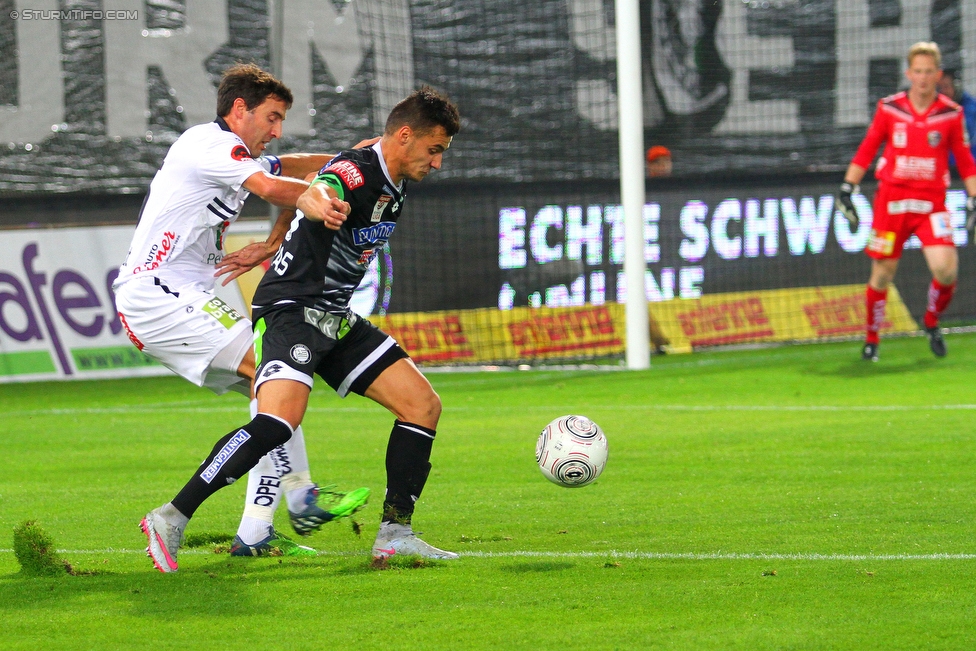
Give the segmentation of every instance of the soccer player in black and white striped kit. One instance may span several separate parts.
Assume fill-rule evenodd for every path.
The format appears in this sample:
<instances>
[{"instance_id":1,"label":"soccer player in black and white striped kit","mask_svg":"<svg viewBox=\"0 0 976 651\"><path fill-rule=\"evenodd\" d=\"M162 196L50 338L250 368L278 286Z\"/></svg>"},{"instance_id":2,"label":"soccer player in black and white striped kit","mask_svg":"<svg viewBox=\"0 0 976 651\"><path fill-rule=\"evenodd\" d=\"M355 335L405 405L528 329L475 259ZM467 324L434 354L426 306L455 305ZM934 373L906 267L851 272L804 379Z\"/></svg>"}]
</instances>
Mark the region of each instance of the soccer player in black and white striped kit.
<instances>
[{"instance_id":1,"label":"soccer player in black and white striped kit","mask_svg":"<svg viewBox=\"0 0 976 651\"><path fill-rule=\"evenodd\" d=\"M426 86L394 106L380 141L366 149L345 151L327 164L297 202L300 209L253 298L255 342L257 417L221 438L203 463L173 500L149 513L151 555L175 559L177 541L197 508L213 493L245 474L262 456L291 437L304 416L315 373L342 396L356 392L386 407L395 417L386 454L387 485L380 528L371 551L375 559L407 554L436 559L457 559L456 553L439 549L420 539L412 530L412 516L431 469L429 459L441 410L440 398L397 342L351 310L348 303L370 262L392 234L402 210L408 181L420 182L431 170L441 168L443 155L461 126L457 108L446 98Z\"/></svg>"}]
</instances>

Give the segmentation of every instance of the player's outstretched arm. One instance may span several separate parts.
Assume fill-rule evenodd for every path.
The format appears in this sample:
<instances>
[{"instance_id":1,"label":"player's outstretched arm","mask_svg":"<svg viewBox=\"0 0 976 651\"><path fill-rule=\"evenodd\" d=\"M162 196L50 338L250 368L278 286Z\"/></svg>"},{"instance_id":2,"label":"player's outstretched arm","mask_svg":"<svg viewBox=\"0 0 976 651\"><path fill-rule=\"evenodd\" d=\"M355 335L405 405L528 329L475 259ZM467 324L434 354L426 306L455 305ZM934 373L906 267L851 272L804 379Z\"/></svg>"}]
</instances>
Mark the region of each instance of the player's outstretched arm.
<instances>
[{"instance_id":1,"label":"player's outstretched arm","mask_svg":"<svg viewBox=\"0 0 976 651\"><path fill-rule=\"evenodd\" d=\"M288 154L280 156L279 160L281 164L281 175L284 176L299 179L304 179L309 173L316 173L333 158L336 154L320 154L299 153L295 154Z\"/></svg>"},{"instance_id":2,"label":"player's outstretched arm","mask_svg":"<svg viewBox=\"0 0 976 651\"><path fill-rule=\"evenodd\" d=\"M855 164L851 163L845 175L844 180L839 189L836 201L836 208L848 221L851 227L855 229L859 226L859 217L851 196L859 191L859 185L865 174L865 168Z\"/></svg>"},{"instance_id":3,"label":"player's outstretched arm","mask_svg":"<svg viewBox=\"0 0 976 651\"><path fill-rule=\"evenodd\" d=\"M294 208L299 197L307 189L308 185L305 181L292 178L275 176L262 171L251 175L244 181L243 185L247 190L272 204L282 208Z\"/></svg>"},{"instance_id":4,"label":"player's outstretched arm","mask_svg":"<svg viewBox=\"0 0 976 651\"><path fill-rule=\"evenodd\" d=\"M303 179L310 174L315 174L337 155L330 153L319 154L305 153L283 154L277 157L268 155L264 157L275 161L280 165L280 171L277 175L299 179ZM357 149L368 147L379 141L381 137L374 137L357 142L352 148Z\"/></svg>"},{"instance_id":5,"label":"player's outstretched arm","mask_svg":"<svg viewBox=\"0 0 976 651\"><path fill-rule=\"evenodd\" d=\"M335 191L324 183L317 183L312 185L302 194L297 203L297 208L304 213L305 217L313 221L320 221L328 228L332 230L338 230L344 222L351 209L349 204L335 196Z\"/></svg>"}]
</instances>

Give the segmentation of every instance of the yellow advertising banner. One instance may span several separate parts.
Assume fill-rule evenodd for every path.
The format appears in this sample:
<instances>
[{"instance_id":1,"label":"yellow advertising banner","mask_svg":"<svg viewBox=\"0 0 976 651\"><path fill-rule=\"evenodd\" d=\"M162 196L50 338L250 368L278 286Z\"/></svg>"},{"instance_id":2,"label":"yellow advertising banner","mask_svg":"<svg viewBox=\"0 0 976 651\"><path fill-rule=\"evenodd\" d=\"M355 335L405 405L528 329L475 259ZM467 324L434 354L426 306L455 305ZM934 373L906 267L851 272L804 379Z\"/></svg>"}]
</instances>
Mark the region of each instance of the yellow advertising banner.
<instances>
[{"instance_id":1,"label":"yellow advertising banner","mask_svg":"<svg viewBox=\"0 0 976 651\"><path fill-rule=\"evenodd\" d=\"M852 285L787 289L709 295L693 300L674 300L651 304L650 311L669 341L669 346L677 351L696 347L751 342L805 341L858 335L864 332L866 320L865 289L863 284ZM918 327L893 285L889 290L885 320L882 325L882 333L916 331Z\"/></svg>"},{"instance_id":2,"label":"yellow advertising banner","mask_svg":"<svg viewBox=\"0 0 976 651\"><path fill-rule=\"evenodd\" d=\"M623 355L626 343L625 308L620 304L558 308L517 308L507 311L481 309L431 313L399 314L371 318L372 322L395 337L419 364L501 363L531 360L563 360ZM674 300L650 304L649 310L657 336L668 352L688 352L697 347L747 343L802 341L857 336L865 330L864 285L859 285L773 290L712 295L693 300ZM895 289L890 289L882 333L911 332L919 329Z\"/></svg>"},{"instance_id":3,"label":"yellow advertising banner","mask_svg":"<svg viewBox=\"0 0 976 651\"><path fill-rule=\"evenodd\" d=\"M626 343L625 306L613 304L557 308L520 307L505 311L492 308L418 313L402 313L369 316L370 321L395 338L417 363L424 364L472 364L507 363L534 360L563 360L606 357L624 354ZM689 352L697 347L748 343L806 341L855 336L865 331L866 311L863 284L771 290L707 295L697 299L677 299L649 304L650 337L654 345L672 353ZM918 327L893 285L889 290L883 333L916 331ZM258 266L237 280L245 302L249 303L264 270ZM238 236L227 242L227 250L234 250L260 238Z\"/></svg>"},{"instance_id":4,"label":"yellow advertising banner","mask_svg":"<svg viewBox=\"0 0 976 651\"><path fill-rule=\"evenodd\" d=\"M480 309L430 313L398 314L370 317L370 321L393 336L417 363L476 363L503 362L533 359L571 359L615 355L624 351L623 305L611 305L564 308L517 308L507 311Z\"/></svg>"}]
</instances>

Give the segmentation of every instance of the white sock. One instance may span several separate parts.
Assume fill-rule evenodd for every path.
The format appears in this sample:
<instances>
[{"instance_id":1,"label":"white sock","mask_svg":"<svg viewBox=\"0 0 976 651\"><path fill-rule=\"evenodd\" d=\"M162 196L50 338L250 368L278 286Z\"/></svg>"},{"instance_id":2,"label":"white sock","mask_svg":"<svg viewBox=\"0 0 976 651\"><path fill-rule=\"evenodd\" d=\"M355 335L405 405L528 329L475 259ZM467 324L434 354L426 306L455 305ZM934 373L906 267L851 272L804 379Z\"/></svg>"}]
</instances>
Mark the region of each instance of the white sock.
<instances>
[{"instance_id":1,"label":"white sock","mask_svg":"<svg viewBox=\"0 0 976 651\"><path fill-rule=\"evenodd\" d=\"M267 537L268 531L273 525L273 518L281 496L281 485L278 468L272 455L276 453L273 451L260 459L258 463L249 471L244 510L237 534L245 544L253 544ZM257 399L250 402L250 411L252 419L257 415Z\"/></svg>"},{"instance_id":2,"label":"white sock","mask_svg":"<svg viewBox=\"0 0 976 651\"><path fill-rule=\"evenodd\" d=\"M282 487L286 494L286 498L289 510L297 513L304 509L307 492L314 486L310 476L309 465L304 438L303 430L299 426L289 441L282 445L284 454L278 456L279 468L283 470L281 477Z\"/></svg>"},{"instance_id":3,"label":"white sock","mask_svg":"<svg viewBox=\"0 0 976 651\"><path fill-rule=\"evenodd\" d=\"M271 525L262 519L244 516L241 521L237 534L243 543L249 545L253 545L268 537L271 529Z\"/></svg>"},{"instance_id":4,"label":"white sock","mask_svg":"<svg viewBox=\"0 0 976 651\"><path fill-rule=\"evenodd\" d=\"M309 479L307 484L295 489L287 490L285 494L287 504L289 511L296 513L303 511L306 505L306 498L309 492L314 486ZM308 473L303 473L307 479Z\"/></svg>"},{"instance_id":5,"label":"white sock","mask_svg":"<svg viewBox=\"0 0 976 651\"><path fill-rule=\"evenodd\" d=\"M260 459L258 463L249 471L243 516L239 527L238 534L246 544L250 544L266 537L268 528L272 526L275 512L280 501L282 490L277 468L272 455L276 453L273 451ZM257 533L255 521L262 523L264 533L256 540L251 540Z\"/></svg>"}]
</instances>

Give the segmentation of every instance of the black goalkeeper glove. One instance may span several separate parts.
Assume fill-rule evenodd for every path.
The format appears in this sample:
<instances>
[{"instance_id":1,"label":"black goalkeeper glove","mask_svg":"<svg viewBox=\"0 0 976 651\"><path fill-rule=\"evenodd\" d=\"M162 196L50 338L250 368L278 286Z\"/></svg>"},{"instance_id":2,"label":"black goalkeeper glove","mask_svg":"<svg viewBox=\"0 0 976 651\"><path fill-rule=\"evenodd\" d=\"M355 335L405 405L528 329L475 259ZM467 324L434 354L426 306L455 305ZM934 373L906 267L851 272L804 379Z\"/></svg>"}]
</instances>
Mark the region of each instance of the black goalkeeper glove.
<instances>
[{"instance_id":1,"label":"black goalkeeper glove","mask_svg":"<svg viewBox=\"0 0 976 651\"><path fill-rule=\"evenodd\" d=\"M968 196L966 202L966 230L972 235L976 236L976 210L976 196Z\"/></svg>"},{"instance_id":2,"label":"black goalkeeper glove","mask_svg":"<svg viewBox=\"0 0 976 651\"><path fill-rule=\"evenodd\" d=\"M836 207L848 221L852 229L857 229L859 224L859 217L852 200L852 194L858 192L859 186L844 181L841 185L837 196ZM967 215L969 214L967 208Z\"/></svg>"}]
</instances>

